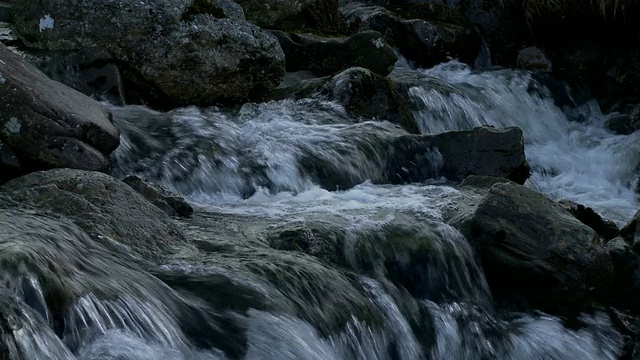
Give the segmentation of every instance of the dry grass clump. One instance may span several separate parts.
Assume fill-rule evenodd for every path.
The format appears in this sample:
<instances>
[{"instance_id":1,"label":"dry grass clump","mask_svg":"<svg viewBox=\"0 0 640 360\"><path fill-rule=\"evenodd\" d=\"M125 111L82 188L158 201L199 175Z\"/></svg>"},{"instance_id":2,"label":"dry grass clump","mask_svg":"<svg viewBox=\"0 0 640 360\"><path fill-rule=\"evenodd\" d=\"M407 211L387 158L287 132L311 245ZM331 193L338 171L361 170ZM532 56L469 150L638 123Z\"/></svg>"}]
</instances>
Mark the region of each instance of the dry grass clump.
<instances>
[{"instance_id":1,"label":"dry grass clump","mask_svg":"<svg viewBox=\"0 0 640 360\"><path fill-rule=\"evenodd\" d=\"M566 15L578 13L579 14L599 13L605 17L613 15L614 17L620 14L624 15L625 10L631 5L640 1L640 0L499 0L505 5L516 5L520 2L526 18L530 22L534 22L535 20L550 14L554 14L559 17L563 17Z\"/></svg>"}]
</instances>

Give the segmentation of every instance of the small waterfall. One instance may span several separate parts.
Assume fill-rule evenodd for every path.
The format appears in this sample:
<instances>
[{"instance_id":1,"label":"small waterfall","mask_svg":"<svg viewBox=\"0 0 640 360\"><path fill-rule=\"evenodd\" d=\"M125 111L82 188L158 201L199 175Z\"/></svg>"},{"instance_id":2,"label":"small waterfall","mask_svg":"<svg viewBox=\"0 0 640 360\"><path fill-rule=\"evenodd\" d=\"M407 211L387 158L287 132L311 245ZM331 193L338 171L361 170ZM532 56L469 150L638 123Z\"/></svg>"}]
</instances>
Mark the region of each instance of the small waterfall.
<instances>
[{"instance_id":1,"label":"small waterfall","mask_svg":"<svg viewBox=\"0 0 640 360\"><path fill-rule=\"evenodd\" d=\"M416 86L410 89L409 93L417 109L414 115L423 133L437 133L452 130L467 129L488 124L496 127L517 126L523 130L525 141L525 151L533 173L527 185L557 200L566 198L591 207L620 224L626 223L640 206L635 190L637 179L636 168L640 162L640 133L624 136L613 135L602 128L606 117L600 113L594 101L582 106L578 111L586 120L581 123L569 121L566 114L549 97L543 98L537 93L531 91L532 87L539 87L529 72L512 70L474 72L468 66L455 62L450 62L422 72L445 81L450 85L447 89Z\"/></svg>"}]
</instances>

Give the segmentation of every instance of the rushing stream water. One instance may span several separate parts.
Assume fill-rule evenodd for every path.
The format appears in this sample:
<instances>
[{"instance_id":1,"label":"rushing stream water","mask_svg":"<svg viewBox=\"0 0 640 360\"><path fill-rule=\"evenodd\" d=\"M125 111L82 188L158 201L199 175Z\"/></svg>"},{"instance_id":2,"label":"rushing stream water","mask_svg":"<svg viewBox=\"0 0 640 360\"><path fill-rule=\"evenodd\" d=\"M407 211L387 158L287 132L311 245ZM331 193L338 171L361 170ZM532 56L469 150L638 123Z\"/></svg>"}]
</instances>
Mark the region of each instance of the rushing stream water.
<instances>
[{"instance_id":1,"label":"rushing stream water","mask_svg":"<svg viewBox=\"0 0 640 360\"><path fill-rule=\"evenodd\" d=\"M137 105L111 109L123 135L121 147L114 153L115 176L138 173L186 196L199 209L192 218L178 221L186 235L197 246L169 257L159 266L126 268L116 256L94 262L96 252L109 252L67 229L53 229L45 235L33 234L31 268L2 264L12 280L7 288L18 297L0 297L3 307L15 309L14 321L23 325L12 353L35 359L464 359L616 359L622 351L622 338L605 314L583 314L580 327L569 327L550 315L507 313L495 309L488 286L467 240L446 221L465 205L465 195L436 176L430 184L376 185L389 141L406 133L394 124L378 121L354 122L340 105L315 98L245 105L237 111L188 107L161 114ZM454 61L428 70L404 70L431 76L447 84L448 92L427 86L412 87L405 96L416 108L414 116L424 134L484 125L517 126L524 131L526 154L534 172L527 185L556 200L568 198L591 207L622 225L638 210L635 167L640 159L639 134L615 136L602 129L605 118L592 103L581 107L582 122L571 122L550 98L530 90L535 82L529 73L510 70L475 72ZM62 322L51 317L51 306L41 296L43 277L78 294ZM52 232L65 241L43 254L39 249L49 244ZM309 243L290 245L287 235L304 233ZM355 184L349 189L323 189L323 182ZM435 152L430 158L435 174L442 159ZM51 263L65 264L63 271L51 272ZM292 250L302 246L314 257ZM328 169L322 179L312 170Z\"/></svg>"}]
</instances>

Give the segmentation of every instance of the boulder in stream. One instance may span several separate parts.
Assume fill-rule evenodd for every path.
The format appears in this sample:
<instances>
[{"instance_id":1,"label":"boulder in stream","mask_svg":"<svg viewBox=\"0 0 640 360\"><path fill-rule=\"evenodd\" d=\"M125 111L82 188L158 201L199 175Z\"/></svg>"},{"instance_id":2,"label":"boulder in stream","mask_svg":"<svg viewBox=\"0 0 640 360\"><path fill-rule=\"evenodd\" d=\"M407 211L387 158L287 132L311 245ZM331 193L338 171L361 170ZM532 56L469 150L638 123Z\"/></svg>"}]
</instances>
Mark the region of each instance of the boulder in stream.
<instances>
[{"instance_id":1,"label":"boulder in stream","mask_svg":"<svg viewBox=\"0 0 640 360\"><path fill-rule=\"evenodd\" d=\"M182 0L131 2L116 2L101 0L74 2L51 0L36 2L19 0L13 3L16 33L29 47L51 50L81 50L94 47L103 47L111 53L120 66L127 86L133 90L128 100L135 94L141 98L136 99L163 108L187 104L208 105L220 102L244 101L255 92L276 87L284 74L284 56L276 38L243 20L242 11L230 1Z\"/></svg>"},{"instance_id":2,"label":"boulder in stream","mask_svg":"<svg viewBox=\"0 0 640 360\"><path fill-rule=\"evenodd\" d=\"M323 33L328 34L336 33L344 26L338 10L339 0L236 0L241 5L248 20L264 28L288 31L303 30L312 30Z\"/></svg>"},{"instance_id":3,"label":"boulder in stream","mask_svg":"<svg viewBox=\"0 0 640 360\"><path fill-rule=\"evenodd\" d=\"M613 277L612 260L595 231L574 218L572 214L543 195L525 187L510 183L497 183L490 188L470 213L464 213L453 218L450 223L461 231L471 243L480 258L489 285L495 298L503 304L515 305L518 309L537 309L558 314L576 314L599 300L607 301Z\"/></svg>"},{"instance_id":4,"label":"boulder in stream","mask_svg":"<svg viewBox=\"0 0 640 360\"><path fill-rule=\"evenodd\" d=\"M129 249L134 258L140 256L144 259L154 261L187 245L187 241L182 233L165 213L149 202L125 183L102 173L68 169L55 169L47 171L35 172L15 179L0 187L0 194L8 196L15 201L23 202L41 210L45 210L67 217L83 229L97 241L106 246Z\"/></svg>"},{"instance_id":5,"label":"boulder in stream","mask_svg":"<svg viewBox=\"0 0 640 360\"><path fill-rule=\"evenodd\" d=\"M428 21L418 18L405 19L380 6L370 6L354 2L340 6L340 11L347 21L347 25L351 31L375 30L385 35L391 44L399 49L404 56L419 66L427 68L454 58L458 58L463 62L472 63L480 50L480 38L475 31L462 25Z\"/></svg>"},{"instance_id":6,"label":"boulder in stream","mask_svg":"<svg viewBox=\"0 0 640 360\"><path fill-rule=\"evenodd\" d=\"M10 178L28 171L58 167L65 167L90 170L103 170L108 164L108 155L119 145L119 132L112 124L111 113L98 102L62 84L52 80L0 43L0 91L3 95L0 102L0 176Z\"/></svg>"},{"instance_id":7,"label":"boulder in stream","mask_svg":"<svg viewBox=\"0 0 640 360\"><path fill-rule=\"evenodd\" d=\"M384 76L388 75L392 71L397 58L393 50L386 42L381 34L375 31L365 31L346 37L325 37L309 34L297 34L278 31L271 31L277 37L285 54L287 71L292 72L307 70L318 76L331 75L351 67L362 67Z\"/></svg>"},{"instance_id":8,"label":"boulder in stream","mask_svg":"<svg viewBox=\"0 0 640 360\"><path fill-rule=\"evenodd\" d=\"M138 176L132 175L121 180L142 195L153 204L165 212L168 216L190 216L193 212L193 208L188 204L184 198L176 194L173 194L163 187Z\"/></svg>"}]
</instances>

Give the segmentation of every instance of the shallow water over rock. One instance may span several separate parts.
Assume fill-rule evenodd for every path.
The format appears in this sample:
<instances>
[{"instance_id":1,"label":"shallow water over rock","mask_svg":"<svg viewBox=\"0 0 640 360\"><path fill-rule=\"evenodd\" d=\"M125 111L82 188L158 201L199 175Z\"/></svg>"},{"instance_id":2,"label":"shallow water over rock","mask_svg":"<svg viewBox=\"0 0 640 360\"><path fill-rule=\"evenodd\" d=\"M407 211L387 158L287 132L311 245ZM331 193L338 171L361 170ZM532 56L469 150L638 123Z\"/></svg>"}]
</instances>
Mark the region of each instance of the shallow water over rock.
<instances>
[{"instance_id":1,"label":"shallow water over rock","mask_svg":"<svg viewBox=\"0 0 640 360\"><path fill-rule=\"evenodd\" d=\"M595 309L571 321L539 312L522 313L498 306L472 243L450 224L476 209L488 190L455 184L441 175L442 153L431 150L424 155L430 176L421 183L398 185L381 182L385 159L391 158L390 140L407 135L406 131L386 121L355 121L337 104L312 98L245 105L235 110L184 108L163 114L141 107L113 108L116 125L122 130L122 145L113 156L115 176L139 174L185 196L197 211L189 218L173 219L187 240L151 263L133 261L135 249L106 248L65 218L31 209L0 211L0 227L11 231L0 235L0 302L15 310L0 316L0 356L64 359L342 359L617 359L621 354L624 340L607 315ZM605 119L596 109L581 109L585 122L571 122L550 98L528 90L535 82L528 73L508 71L474 73L456 62L415 74L440 78L446 86L409 88L407 95L415 108L414 117L425 134L485 125L521 127L533 176L527 185L554 199L567 197L590 206L619 223L628 220L639 206L633 190L633 163L638 161L637 135L613 136L600 128ZM12 222L18 211L23 223ZM347 183L348 187L327 186Z\"/></svg>"}]
</instances>

